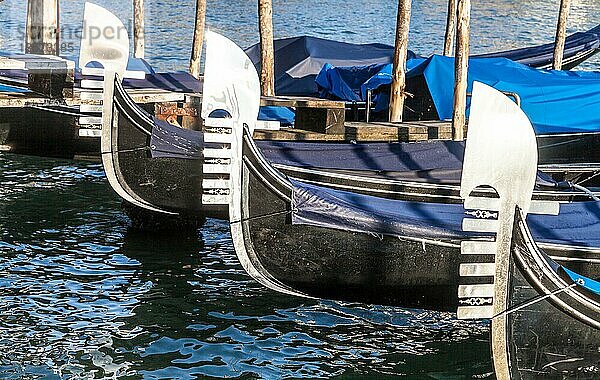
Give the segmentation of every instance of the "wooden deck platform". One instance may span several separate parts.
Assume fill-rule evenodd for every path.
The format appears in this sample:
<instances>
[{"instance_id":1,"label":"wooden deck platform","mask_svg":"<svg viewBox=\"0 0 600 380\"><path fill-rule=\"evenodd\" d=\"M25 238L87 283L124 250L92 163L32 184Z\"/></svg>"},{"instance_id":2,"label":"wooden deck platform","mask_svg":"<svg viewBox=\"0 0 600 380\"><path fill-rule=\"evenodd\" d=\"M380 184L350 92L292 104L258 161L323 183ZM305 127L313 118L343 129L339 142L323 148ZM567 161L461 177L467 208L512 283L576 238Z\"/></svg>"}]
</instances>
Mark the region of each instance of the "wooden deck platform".
<instances>
[{"instance_id":1,"label":"wooden deck platform","mask_svg":"<svg viewBox=\"0 0 600 380\"><path fill-rule=\"evenodd\" d=\"M318 133L294 128L282 129L277 131L257 130L254 133L254 138L258 140L306 141L331 141L381 142L418 141L434 140L438 139L445 140L452 139L452 124L448 121L421 121L417 122L405 122L400 124L388 123L377 123L349 122L345 123L345 134L334 134Z\"/></svg>"},{"instance_id":2,"label":"wooden deck platform","mask_svg":"<svg viewBox=\"0 0 600 380\"><path fill-rule=\"evenodd\" d=\"M81 89L75 89L72 97L61 99L53 99L37 95L33 93L12 93L0 92L0 107L5 108L11 107L14 108L20 108L33 105L40 106L54 106L61 105L74 106L82 104L80 97ZM185 101L186 94L182 93L176 93L164 90L144 89L135 89L127 91L136 103L143 104L169 102L180 102ZM93 101L85 101L83 104L93 104Z\"/></svg>"},{"instance_id":3,"label":"wooden deck platform","mask_svg":"<svg viewBox=\"0 0 600 380\"><path fill-rule=\"evenodd\" d=\"M305 130L319 133L336 135L337 134L344 134L345 112L345 102L339 101L308 97L289 97L283 96L267 97L263 96L261 99L261 106L270 106L291 107L296 109L296 124L301 126Z\"/></svg>"},{"instance_id":4,"label":"wooden deck platform","mask_svg":"<svg viewBox=\"0 0 600 380\"><path fill-rule=\"evenodd\" d=\"M0 56L0 69L34 70L75 70L75 62L54 56L25 54L15 54L8 56Z\"/></svg>"}]
</instances>

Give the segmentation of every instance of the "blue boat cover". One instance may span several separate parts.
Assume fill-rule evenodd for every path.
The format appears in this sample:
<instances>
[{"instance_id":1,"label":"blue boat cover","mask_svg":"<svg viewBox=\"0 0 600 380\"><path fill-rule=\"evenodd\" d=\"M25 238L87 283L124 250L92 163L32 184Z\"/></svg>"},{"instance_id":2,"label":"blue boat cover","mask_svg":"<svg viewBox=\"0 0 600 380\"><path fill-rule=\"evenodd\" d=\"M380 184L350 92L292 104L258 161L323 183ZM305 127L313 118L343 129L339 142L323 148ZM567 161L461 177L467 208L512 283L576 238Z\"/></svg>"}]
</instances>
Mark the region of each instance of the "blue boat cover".
<instances>
[{"instance_id":1,"label":"blue boat cover","mask_svg":"<svg viewBox=\"0 0 600 380\"><path fill-rule=\"evenodd\" d=\"M585 289L596 294L596 295L600 295L600 282L590 279L586 277L573 272L566 268L561 266L560 268L565 271L570 278L576 283Z\"/></svg>"},{"instance_id":2,"label":"blue boat cover","mask_svg":"<svg viewBox=\"0 0 600 380\"><path fill-rule=\"evenodd\" d=\"M25 88L8 85L0 84L0 92L7 93L26 93L31 92L30 90Z\"/></svg>"},{"instance_id":3,"label":"blue boat cover","mask_svg":"<svg viewBox=\"0 0 600 380\"><path fill-rule=\"evenodd\" d=\"M170 73L157 73L147 74L145 79L123 79L123 85L125 89L155 89L181 93L202 93L203 81L195 78L187 72L172 72ZM28 75L26 70L0 70L0 77L6 78L22 85L27 85ZM80 87L82 76L80 72L76 72L75 77L75 87Z\"/></svg>"},{"instance_id":4,"label":"blue boat cover","mask_svg":"<svg viewBox=\"0 0 600 380\"><path fill-rule=\"evenodd\" d=\"M287 107L273 106L264 106L260 108L259 113L258 120L273 121L279 121L282 126L293 126L295 119L295 112L291 109Z\"/></svg>"},{"instance_id":5,"label":"blue boat cover","mask_svg":"<svg viewBox=\"0 0 600 380\"><path fill-rule=\"evenodd\" d=\"M394 46L376 43L366 44L354 44L307 36L302 36L274 40L275 90L278 95L318 96L318 91L315 81L316 76L324 65L328 63L337 66L363 66L375 64L385 64L393 62ZM260 44L256 44L245 50L259 72L261 63ZM409 58L417 57L414 53L409 52Z\"/></svg>"},{"instance_id":6,"label":"blue boat cover","mask_svg":"<svg viewBox=\"0 0 600 380\"><path fill-rule=\"evenodd\" d=\"M462 204L452 204L413 202L387 199L344 191L331 189L303 183L298 181L292 181L294 187L292 223L347 230L356 232L423 239L461 239L474 236L486 236L485 234L462 231L462 221L466 214ZM526 220L536 242L542 243L567 244L584 247L600 247L600 235L596 232L600 231L600 202L589 201L561 204L560 216L540 215L529 215Z\"/></svg>"},{"instance_id":7,"label":"blue boat cover","mask_svg":"<svg viewBox=\"0 0 600 380\"><path fill-rule=\"evenodd\" d=\"M142 71L148 74L154 74L156 73L152 66L145 59L141 58L129 57L127 65L127 70L132 71ZM66 59L73 60L76 64L76 70L80 72L79 63L79 57L66 57ZM97 68L102 68L101 64L97 62L90 62L86 67Z\"/></svg>"},{"instance_id":8,"label":"blue boat cover","mask_svg":"<svg viewBox=\"0 0 600 380\"><path fill-rule=\"evenodd\" d=\"M521 99L521 106L531 121L537 134L544 134L597 131L600 125L600 113L597 106L600 102L600 72L586 72L539 70L502 58L473 58L469 60L468 89L470 93L474 81L482 82L502 91L518 93ZM425 60L415 60L407 74L407 80L420 76L424 77L440 119L447 120L452 118L454 75L454 58L435 55ZM367 90L383 89L391 83L391 65L380 65L377 73L361 85L360 96L365 99ZM332 78L338 80L344 77L343 74L321 73L321 77ZM328 88L334 91L350 84L330 83ZM336 97L346 96L347 91L332 93ZM379 104L378 109L386 108L387 104L383 105ZM370 67L363 70L373 72L374 68Z\"/></svg>"},{"instance_id":9,"label":"blue boat cover","mask_svg":"<svg viewBox=\"0 0 600 380\"><path fill-rule=\"evenodd\" d=\"M202 152L204 148L204 134L199 131L185 129L173 125L165 121L153 117L154 123L152 130L150 142L152 158L202 159Z\"/></svg>"},{"instance_id":10,"label":"blue boat cover","mask_svg":"<svg viewBox=\"0 0 600 380\"><path fill-rule=\"evenodd\" d=\"M458 185L461 181L464 151L464 141L435 141L392 143L363 143L359 144L343 143L318 143L271 141L256 141L257 145L267 160L274 164L316 169L321 169L343 173L347 172L353 175L380 179L384 178L417 182ZM542 172L538 172L536 183L538 188L555 188L568 189L572 186L567 182L558 182Z\"/></svg>"},{"instance_id":11,"label":"blue boat cover","mask_svg":"<svg viewBox=\"0 0 600 380\"><path fill-rule=\"evenodd\" d=\"M364 44L357 44L347 43L307 36L291 37L274 40L275 68L275 85L277 95L317 96L319 92L314 81L317 75L326 63L339 67L362 66L392 63L394 51L393 46L378 43ZM485 54L476 57L496 58L503 57L534 67L548 67L552 62L554 47L553 43ZM596 52L600 47L600 26L584 32L578 32L567 37L565 42L564 63L565 67L570 68L587 52L591 54ZM256 44L245 50L257 69L260 70L260 44ZM417 58L413 52L409 52L408 59Z\"/></svg>"},{"instance_id":12,"label":"blue boat cover","mask_svg":"<svg viewBox=\"0 0 600 380\"><path fill-rule=\"evenodd\" d=\"M151 74L147 74L145 79L124 79L123 84L124 88L129 89L157 89L174 92L185 93L201 93L203 86L203 80L198 80L189 73L181 71L182 72L157 73ZM80 77L76 75L76 80Z\"/></svg>"},{"instance_id":13,"label":"blue boat cover","mask_svg":"<svg viewBox=\"0 0 600 380\"><path fill-rule=\"evenodd\" d=\"M424 179L429 180L433 178L427 178L426 173L437 170L461 170L464 153L464 142L458 141L430 141L418 143L364 143L358 144L342 143L295 142L273 141L257 141L256 143L265 157L271 162L284 165L311 168L323 168L341 170L383 172L398 172L407 171L420 173Z\"/></svg>"}]
</instances>

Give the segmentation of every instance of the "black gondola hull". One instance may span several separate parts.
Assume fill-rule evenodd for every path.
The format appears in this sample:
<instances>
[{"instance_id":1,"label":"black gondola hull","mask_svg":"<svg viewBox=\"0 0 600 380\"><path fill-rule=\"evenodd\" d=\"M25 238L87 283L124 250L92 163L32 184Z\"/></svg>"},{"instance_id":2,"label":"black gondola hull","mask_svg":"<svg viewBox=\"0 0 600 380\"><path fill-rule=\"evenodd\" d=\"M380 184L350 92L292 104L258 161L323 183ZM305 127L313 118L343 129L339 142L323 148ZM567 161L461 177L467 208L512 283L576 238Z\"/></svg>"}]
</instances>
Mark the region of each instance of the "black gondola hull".
<instances>
[{"instance_id":1,"label":"black gondola hull","mask_svg":"<svg viewBox=\"0 0 600 380\"><path fill-rule=\"evenodd\" d=\"M402 237L381 235L292 223L291 216L294 209L293 199L294 195L285 178L270 168L258 152L250 138L246 136L244 140L242 166L242 219L244 254L265 277L271 278L298 293L313 297L346 301L452 311L458 307L459 267L461 263L460 240L440 239L424 236L416 238L411 236ZM595 255L579 252L582 261L569 264L587 274L600 274L600 264L588 259ZM556 258L567 254L565 250L557 249L551 252ZM575 259L575 253L569 251L568 255Z\"/></svg>"},{"instance_id":2,"label":"black gondola hull","mask_svg":"<svg viewBox=\"0 0 600 380\"><path fill-rule=\"evenodd\" d=\"M526 225L519 214L516 218L512 241L509 277L506 285L509 302L506 323L509 370L513 379L537 379L560 378L594 379L600 375L600 297L576 283L544 253L540 251L531 239Z\"/></svg>"}]
</instances>

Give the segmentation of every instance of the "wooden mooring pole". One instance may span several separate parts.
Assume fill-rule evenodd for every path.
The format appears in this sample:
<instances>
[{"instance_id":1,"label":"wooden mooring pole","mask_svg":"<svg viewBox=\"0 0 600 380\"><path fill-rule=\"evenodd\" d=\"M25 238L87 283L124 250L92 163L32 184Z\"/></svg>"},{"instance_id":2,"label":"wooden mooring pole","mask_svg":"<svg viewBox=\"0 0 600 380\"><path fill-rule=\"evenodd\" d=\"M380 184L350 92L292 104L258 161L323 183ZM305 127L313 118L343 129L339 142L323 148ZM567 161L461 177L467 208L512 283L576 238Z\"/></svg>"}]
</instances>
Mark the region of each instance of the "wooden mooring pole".
<instances>
[{"instance_id":1,"label":"wooden mooring pole","mask_svg":"<svg viewBox=\"0 0 600 380\"><path fill-rule=\"evenodd\" d=\"M206 0L197 0L196 5L195 27L193 40L192 51L189 68L189 71L191 75L198 79L200 76L200 66L203 43L206 12Z\"/></svg>"},{"instance_id":2,"label":"wooden mooring pole","mask_svg":"<svg viewBox=\"0 0 600 380\"><path fill-rule=\"evenodd\" d=\"M261 48L261 91L263 96L275 96L274 60L274 39L272 15L272 0L258 0L259 27Z\"/></svg>"},{"instance_id":3,"label":"wooden mooring pole","mask_svg":"<svg viewBox=\"0 0 600 380\"><path fill-rule=\"evenodd\" d=\"M28 0L25 53L38 54L58 55L60 51L59 12L59 0Z\"/></svg>"},{"instance_id":4,"label":"wooden mooring pole","mask_svg":"<svg viewBox=\"0 0 600 380\"><path fill-rule=\"evenodd\" d=\"M566 29L567 21L569 13L571 0L561 0L556 32L554 52L553 63L553 69L558 70L562 69L564 49L566 37Z\"/></svg>"},{"instance_id":5,"label":"wooden mooring pole","mask_svg":"<svg viewBox=\"0 0 600 380\"><path fill-rule=\"evenodd\" d=\"M452 56L452 51L454 39L456 24L456 0L448 0L448 7L446 28L445 35L443 53L444 56Z\"/></svg>"},{"instance_id":6,"label":"wooden mooring pole","mask_svg":"<svg viewBox=\"0 0 600 380\"><path fill-rule=\"evenodd\" d=\"M144 0L133 0L134 39L134 57L139 58L144 58L145 54L145 19Z\"/></svg>"},{"instance_id":7,"label":"wooden mooring pole","mask_svg":"<svg viewBox=\"0 0 600 380\"><path fill-rule=\"evenodd\" d=\"M469 45L470 23L470 15L471 5L470 0L457 0L457 7L456 49L455 54L455 78L454 97L453 120L453 136L454 140L464 140L465 136L466 118L467 77L468 71Z\"/></svg>"},{"instance_id":8,"label":"wooden mooring pole","mask_svg":"<svg viewBox=\"0 0 600 380\"><path fill-rule=\"evenodd\" d=\"M410 26L411 8L411 4L412 0L398 0L398 8L396 32L395 50L393 62L393 67L390 103L390 109L389 114L390 122L402 122L405 95L406 81L406 76L405 72L408 49L408 42Z\"/></svg>"}]
</instances>

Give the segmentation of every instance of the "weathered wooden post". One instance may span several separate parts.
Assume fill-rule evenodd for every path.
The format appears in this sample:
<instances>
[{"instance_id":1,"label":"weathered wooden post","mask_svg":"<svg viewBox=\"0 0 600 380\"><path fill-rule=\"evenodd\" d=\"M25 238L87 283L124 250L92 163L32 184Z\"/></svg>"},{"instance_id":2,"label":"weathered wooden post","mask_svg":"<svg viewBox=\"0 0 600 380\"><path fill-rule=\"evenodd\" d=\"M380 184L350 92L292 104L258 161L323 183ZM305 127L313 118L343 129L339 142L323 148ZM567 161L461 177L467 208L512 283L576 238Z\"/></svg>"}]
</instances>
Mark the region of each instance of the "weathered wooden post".
<instances>
[{"instance_id":1,"label":"weathered wooden post","mask_svg":"<svg viewBox=\"0 0 600 380\"><path fill-rule=\"evenodd\" d=\"M60 48L59 35L60 37L59 24L59 0L28 0L25 53L38 54L58 55Z\"/></svg>"},{"instance_id":2,"label":"weathered wooden post","mask_svg":"<svg viewBox=\"0 0 600 380\"><path fill-rule=\"evenodd\" d=\"M557 70L561 70L562 68L564 49L566 37L566 29L567 21L569 13L570 5L571 0L561 0L556 32L554 52L553 63L553 69Z\"/></svg>"},{"instance_id":3,"label":"weathered wooden post","mask_svg":"<svg viewBox=\"0 0 600 380\"><path fill-rule=\"evenodd\" d=\"M190 61L189 70L191 75L198 79L200 76L200 66L203 42L204 34L206 10L206 0L197 0L196 5L196 9L195 26L192 49L192 53Z\"/></svg>"},{"instance_id":4,"label":"weathered wooden post","mask_svg":"<svg viewBox=\"0 0 600 380\"><path fill-rule=\"evenodd\" d=\"M469 53L470 15L471 5L470 0L457 0L457 7L456 49L455 54L455 78L454 97L453 120L453 136L454 140L464 140L464 135L466 123L466 106L467 84L468 65Z\"/></svg>"},{"instance_id":5,"label":"weathered wooden post","mask_svg":"<svg viewBox=\"0 0 600 380\"><path fill-rule=\"evenodd\" d=\"M275 96L274 60L274 52L272 10L272 0L258 0L259 26L261 49L261 91L263 96Z\"/></svg>"},{"instance_id":6,"label":"weathered wooden post","mask_svg":"<svg viewBox=\"0 0 600 380\"><path fill-rule=\"evenodd\" d=\"M406 76L405 71L408 48L408 40L410 27L411 5L412 0L398 0L398 8L396 32L395 50L393 62L393 67L389 116L391 122L402 122L404 104L406 81Z\"/></svg>"},{"instance_id":7,"label":"weathered wooden post","mask_svg":"<svg viewBox=\"0 0 600 380\"><path fill-rule=\"evenodd\" d=\"M445 56L452 56L452 48L453 46L456 21L456 0L448 0L448 4L447 21L445 35L443 54Z\"/></svg>"},{"instance_id":8,"label":"weathered wooden post","mask_svg":"<svg viewBox=\"0 0 600 380\"><path fill-rule=\"evenodd\" d=\"M134 37L134 56L137 58L144 58L145 54L145 19L144 0L133 0Z\"/></svg>"}]
</instances>

